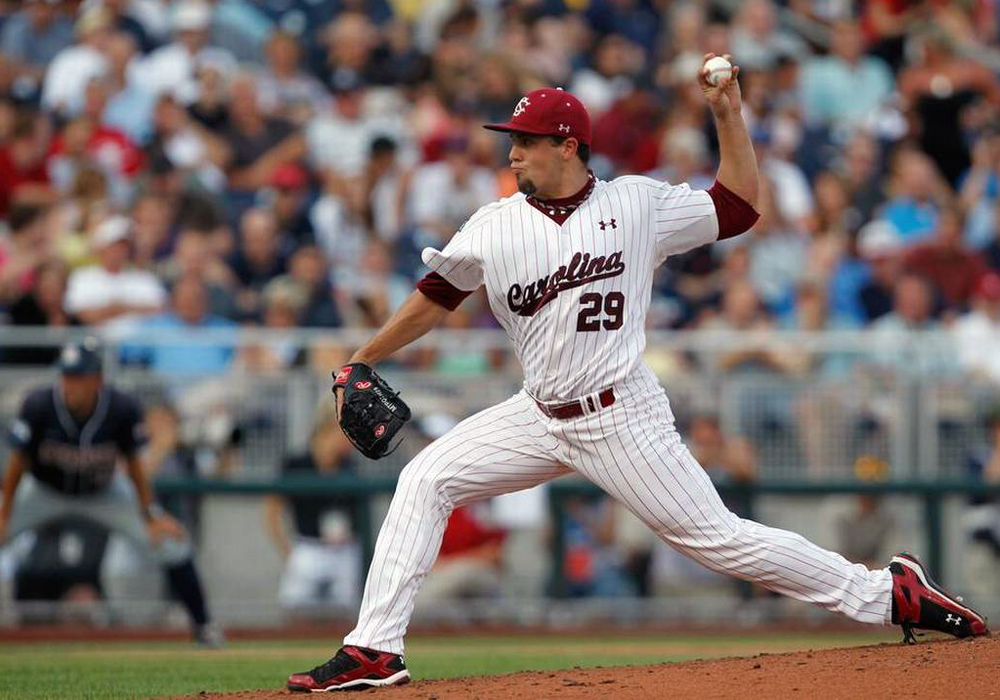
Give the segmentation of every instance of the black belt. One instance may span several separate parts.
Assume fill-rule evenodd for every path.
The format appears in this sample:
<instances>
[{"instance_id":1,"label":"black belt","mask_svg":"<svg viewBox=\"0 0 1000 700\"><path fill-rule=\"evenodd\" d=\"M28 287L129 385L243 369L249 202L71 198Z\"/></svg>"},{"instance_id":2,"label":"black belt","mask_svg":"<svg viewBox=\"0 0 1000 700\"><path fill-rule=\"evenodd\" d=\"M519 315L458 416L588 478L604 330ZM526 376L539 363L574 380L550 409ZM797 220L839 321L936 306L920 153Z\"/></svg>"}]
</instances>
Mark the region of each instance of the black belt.
<instances>
[{"instance_id":1,"label":"black belt","mask_svg":"<svg viewBox=\"0 0 1000 700\"><path fill-rule=\"evenodd\" d=\"M596 402L593 395L588 396L569 402L558 404L546 404L536 400L537 407L548 417L565 420L581 416L590 413L596 413L599 409L613 405L616 400L612 386L598 393Z\"/></svg>"}]
</instances>

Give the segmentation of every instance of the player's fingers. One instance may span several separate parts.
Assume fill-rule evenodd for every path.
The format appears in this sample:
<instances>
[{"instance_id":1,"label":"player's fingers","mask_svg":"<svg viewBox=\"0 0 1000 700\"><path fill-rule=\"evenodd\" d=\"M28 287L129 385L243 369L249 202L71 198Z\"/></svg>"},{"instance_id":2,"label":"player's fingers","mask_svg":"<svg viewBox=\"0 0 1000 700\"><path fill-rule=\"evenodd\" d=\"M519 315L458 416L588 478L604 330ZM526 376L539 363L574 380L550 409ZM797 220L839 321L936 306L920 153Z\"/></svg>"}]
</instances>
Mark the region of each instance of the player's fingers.
<instances>
[{"instance_id":1,"label":"player's fingers","mask_svg":"<svg viewBox=\"0 0 1000 700\"><path fill-rule=\"evenodd\" d=\"M716 54L712 53L707 53L703 55L703 62L715 57Z\"/></svg>"}]
</instances>

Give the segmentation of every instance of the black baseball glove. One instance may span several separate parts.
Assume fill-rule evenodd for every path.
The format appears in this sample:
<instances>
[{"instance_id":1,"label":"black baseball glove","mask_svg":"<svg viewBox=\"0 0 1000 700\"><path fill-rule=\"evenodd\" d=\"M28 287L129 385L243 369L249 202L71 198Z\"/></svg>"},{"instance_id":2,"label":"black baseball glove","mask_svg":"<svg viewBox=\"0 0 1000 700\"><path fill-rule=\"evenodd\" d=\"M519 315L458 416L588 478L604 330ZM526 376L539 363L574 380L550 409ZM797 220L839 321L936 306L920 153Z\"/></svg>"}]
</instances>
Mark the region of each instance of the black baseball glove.
<instances>
[{"instance_id":1,"label":"black baseball glove","mask_svg":"<svg viewBox=\"0 0 1000 700\"><path fill-rule=\"evenodd\" d=\"M388 448L392 439L411 417L411 411L399 396L371 367L361 363L345 365L334 377L333 391L335 395L338 389L344 390L344 400L338 422L345 434L359 451L370 459L378 459L394 451Z\"/></svg>"}]
</instances>

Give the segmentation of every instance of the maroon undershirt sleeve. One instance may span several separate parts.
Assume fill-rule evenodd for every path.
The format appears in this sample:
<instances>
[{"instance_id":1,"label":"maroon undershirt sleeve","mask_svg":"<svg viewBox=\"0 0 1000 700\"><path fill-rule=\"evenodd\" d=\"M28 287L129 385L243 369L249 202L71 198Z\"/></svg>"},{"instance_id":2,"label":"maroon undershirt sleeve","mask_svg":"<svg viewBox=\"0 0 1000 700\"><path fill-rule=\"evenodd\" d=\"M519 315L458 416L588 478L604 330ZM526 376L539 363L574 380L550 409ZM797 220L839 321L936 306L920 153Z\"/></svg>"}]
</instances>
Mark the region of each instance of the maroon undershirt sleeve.
<instances>
[{"instance_id":1,"label":"maroon undershirt sleeve","mask_svg":"<svg viewBox=\"0 0 1000 700\"><path fill-rule=\"evenodd\" d=\"M464 291L457 288L436 272L430 272L417 283L417 289L430 300L442 306L450 311L454 311L471 292Z\"/></svg>"},{"instance_id":2,"label":"maroon undershirt sleeve","mask_svg":"<svg viewBox=\"0 0 1000 700\"><path fill-rule=\"evenodd\" d=\"M717 181L707 191L713 201L717 215L719 227L719 240L729 238L740 234L750 229L760 216L750 204Z\"/></svg>"}]
</instances>

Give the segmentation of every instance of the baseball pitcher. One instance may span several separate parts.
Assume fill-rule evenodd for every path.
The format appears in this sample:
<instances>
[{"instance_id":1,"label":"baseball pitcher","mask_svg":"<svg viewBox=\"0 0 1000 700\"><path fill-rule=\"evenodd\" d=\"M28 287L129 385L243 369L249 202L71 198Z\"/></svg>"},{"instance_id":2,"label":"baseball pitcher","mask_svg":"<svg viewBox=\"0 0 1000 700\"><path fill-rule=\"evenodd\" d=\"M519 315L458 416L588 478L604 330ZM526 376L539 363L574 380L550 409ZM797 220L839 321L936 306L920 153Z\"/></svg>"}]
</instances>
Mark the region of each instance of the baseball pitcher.
<instances>
[{"instance_id":1,"label":"baseball pitcher","mask_svg":"<svg viewBox=\"0 0 1000 700\"><path fill-rule=\"evenodd\" d=\"M760 525L730 513L677 432L668 399L643 359L645 322L654 271L669 256L747 231L757 219L758 177L754 152L742 116L736 67L731 77L710 85L703 71L698 79L717 129L721 160L714 185L705 192L634 175L601 182L587 169L591 131L589 114L579 100L558 88L538 89L519 99L508 122L485 127L510 134L509 160L521 192L479 209L442 250L424 249L422 259L432 270L402 307L335 378L343 427L357 447L373 458L384 454L410 410L371 367L426 333L473 291L484 285L492 311L509 336L524 370L524 389L502 403L470 417L421 452L404 469L376 544L357 625L334 657L310 671L291 675L286 685L290 690L313 691L392 685L408 681L403 640L420 584L435 560L450 511L460 505L537 485L574 470L601 487L676 549L713 570L756 582L770 589L871 624L901 624L908 639L912 628L935 629L963 637L987 633L986 620L936 585L915 557L898 554L885 569L871 570L817 546L797 534Z\"/></svg>"}]
</instances>

